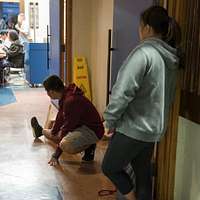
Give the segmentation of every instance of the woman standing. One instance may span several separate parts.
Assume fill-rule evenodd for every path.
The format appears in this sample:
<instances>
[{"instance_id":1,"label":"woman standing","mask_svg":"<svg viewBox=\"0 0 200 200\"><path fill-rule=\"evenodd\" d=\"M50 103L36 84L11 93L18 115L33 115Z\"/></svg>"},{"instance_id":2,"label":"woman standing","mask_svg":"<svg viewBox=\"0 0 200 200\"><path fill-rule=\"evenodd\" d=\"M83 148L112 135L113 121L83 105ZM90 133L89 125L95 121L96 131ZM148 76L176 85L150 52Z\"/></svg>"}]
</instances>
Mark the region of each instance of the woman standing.
<instances>
[{"instance_id":1,"label":"woman standing","mask_svg":"<svg viewBox=\"0 0 200 200\"><path fill-rule=\"evenodd\" d=\"M29 42L29 27L25 17L24 13L20 13L18 16L17 23L15 26L16 29L19 33L20 42L23 44L26 42Z\"/></svg>"},{"instance_id":2,"label":"woman standing","mask_svg":"<svg viewBox=\"0 0 200 200\"><path fill-rule=\"evenodd\" d=\"M180 29L175 20L168 16L167 12L163 7L157 6L152 6L141 14L139 33L141 42L130 54L123 64L120 70L115 84L113 87L109 105L108 105L104 114L105 124L109 133L113 133L113 135L103 161L102 168L104 173L115 185L120 192L129 200L152 200L151 159L155 142L160 141L166 130L170 107L174 97L176 85L176 78L179 61L177 49L180 43ZM131 179L124 169L130 162L132 166L136 177L136 188L133 189L133 185Z\"/></svg>"}]
</instances>

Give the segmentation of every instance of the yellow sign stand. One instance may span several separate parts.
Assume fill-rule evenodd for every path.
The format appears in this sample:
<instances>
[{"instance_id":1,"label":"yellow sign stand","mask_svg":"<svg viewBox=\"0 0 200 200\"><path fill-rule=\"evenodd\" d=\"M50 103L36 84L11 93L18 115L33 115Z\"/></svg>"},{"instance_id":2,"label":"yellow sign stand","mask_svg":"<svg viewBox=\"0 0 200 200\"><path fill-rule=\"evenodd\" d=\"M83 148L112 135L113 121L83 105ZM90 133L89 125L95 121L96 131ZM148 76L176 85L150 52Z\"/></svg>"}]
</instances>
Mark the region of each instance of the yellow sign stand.
<instances>
[{"instance_id":1,"label":"yellow sign stand","mask_svg":"<svg viewBox=\"0 0 200 200\"><path fill-rule=\"evenodd\" d=\"M83 91L85 96L91 101L92 100L91 96L90 85L88 72L88 68L87 64L86 59L85 57L75 57L74 61L73 76L73 82Z\"/></svg>"}]
</instances>

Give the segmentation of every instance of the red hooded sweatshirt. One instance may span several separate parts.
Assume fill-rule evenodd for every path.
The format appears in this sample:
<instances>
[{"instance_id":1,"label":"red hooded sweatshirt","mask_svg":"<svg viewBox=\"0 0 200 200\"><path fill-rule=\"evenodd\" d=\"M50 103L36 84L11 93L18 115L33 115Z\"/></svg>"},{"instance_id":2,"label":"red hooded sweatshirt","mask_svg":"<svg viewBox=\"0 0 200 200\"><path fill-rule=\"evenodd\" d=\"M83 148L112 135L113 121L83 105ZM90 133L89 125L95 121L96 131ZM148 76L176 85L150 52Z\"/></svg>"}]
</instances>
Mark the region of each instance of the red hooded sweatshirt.
<instances>
[{"instance_id":1,"label":"red hooded sweatshirt","mask_svg":"<svg viewBox=\"0 0 200 200\"><path fill-rule=\"evenodd\" d=\"M84 125L93 130L98 138L101 139L104 133L104 129L102 121L100 116L98 112L94 106L83 94L82 90L79 88L74 84L70 84L67 88L66 86L63 95L63 96L59 102L59 108L55 123L53 127L52 133L53 135L57 135L60 130L62 132L61 136L62 138L67 135L68 132L75 130L75 129Z\"/></svg>"}]
</instances>

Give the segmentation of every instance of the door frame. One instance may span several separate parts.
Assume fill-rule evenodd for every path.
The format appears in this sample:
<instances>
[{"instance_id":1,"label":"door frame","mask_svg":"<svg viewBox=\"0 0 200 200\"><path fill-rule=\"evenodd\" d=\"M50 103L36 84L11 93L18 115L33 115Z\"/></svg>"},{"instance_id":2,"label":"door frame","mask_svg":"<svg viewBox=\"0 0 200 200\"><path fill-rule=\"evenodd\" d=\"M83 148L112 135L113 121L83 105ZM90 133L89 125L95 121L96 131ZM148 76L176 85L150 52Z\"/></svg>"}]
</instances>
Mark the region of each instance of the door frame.
<instances>
[{"instance_id":1,"label":"door frame","mask_svg":"<svg viewBox=\"0 0 200 200\"><path fill-rule=\"evenodd\" d=\"M60 46L61 50L60 61L60 76L65 83L66 84L70 83L72 79L72 35L72 0L60 0Z\"/></svg>"},{"instance_id":2,"label":"door frame","mask_svg":"<svg viewBox=\"0 0 200 200\"><path fill-rule=\"evenodd\" d=\"M24 13L25 11L25 2L24 1L26 0L20 0L19 3L20 9L20 13Z\"/></svg>"},{"instance_id":3,"label":"door frame","mask_svg":"<svg viewBox=\"0 0 200 200\"><path fill-rule=\"evenodd\" d=\"M155 191L155 200L173 200L174 198L175 181L176 163L176 158L178 130L178 124L180 108L181 94L181 90L180 81L181 83L180 73L179 75L176 87L176 94L175 99L173 105L171 109L168 127L165 137L162 140L157 146L156 157L156 166ZM172 13L172 7L175 11L175 6L174 2L167 0L160 0L159 4L167 9L170 16L173 16L174 13Z\"/></svg>"},{"instance_id":4,"label":"door frame","mask_svg":"<svg viewBox=\"0 0 200 200\"><path fill-rule=\"evenodd\" d=\"M72 0L66 0L66 17L65 38L66 49L65 54L66 62L66 66L65 70L66 72L65 76L66 84L69 84L72 80L72 48L72 9L73 3L72 5Z\"/></svg>"},{"instance_id":5,"label":"door frame","mask_svg":"<svg viewBox=\"0 0 200 200\"><path fill-rule=\"evenodd\" d=\"M64 40L65 42L64 35L65 31L63 27L64 27L64 2L63 0L59 0L60 12L60 27L59 25L60 29L60 75L61 79L64 79L64 59L65 47Z\"/></svg>"}]
</instances>

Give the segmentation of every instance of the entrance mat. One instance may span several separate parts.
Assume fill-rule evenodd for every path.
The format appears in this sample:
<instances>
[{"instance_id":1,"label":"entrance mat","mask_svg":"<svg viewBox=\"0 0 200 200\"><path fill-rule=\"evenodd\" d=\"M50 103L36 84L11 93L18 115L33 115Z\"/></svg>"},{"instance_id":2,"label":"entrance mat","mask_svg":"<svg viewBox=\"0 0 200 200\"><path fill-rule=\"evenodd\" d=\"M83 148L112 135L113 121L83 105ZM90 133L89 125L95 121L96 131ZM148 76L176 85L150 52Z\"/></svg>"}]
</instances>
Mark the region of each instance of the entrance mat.
<instances>
[{"instance_id":1,"label":"entrance mat","mask_svg":"<svg viewBox=\"0 0 200 200\"><path fill-rule=\"evenodd\" d=\"M0 106L6 105L9 104L16 102L16 99L12 89L9 87L0 87Z\"/></svg>"}]
</instances>

